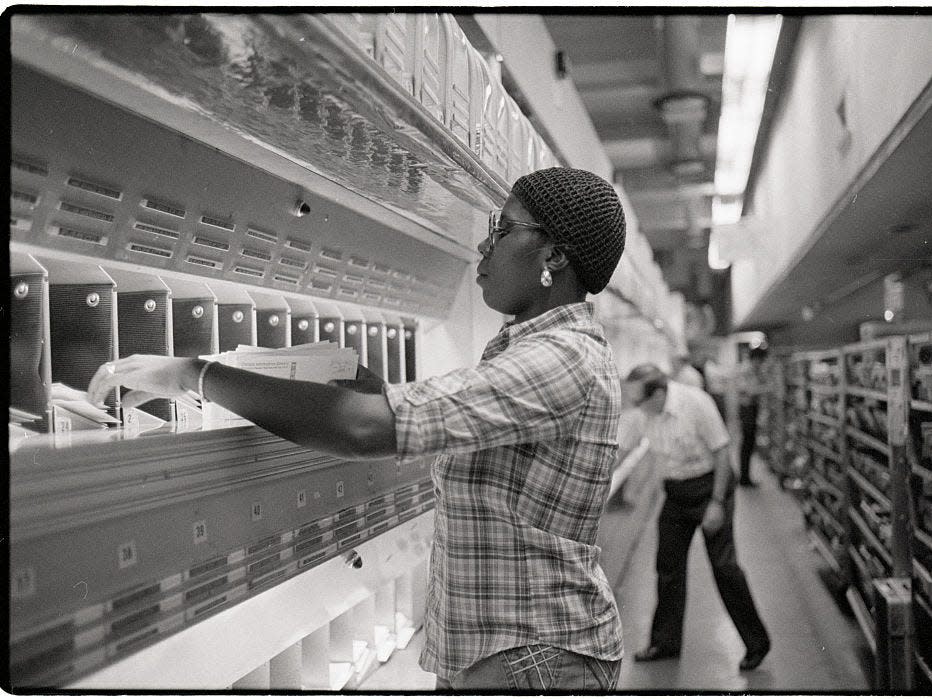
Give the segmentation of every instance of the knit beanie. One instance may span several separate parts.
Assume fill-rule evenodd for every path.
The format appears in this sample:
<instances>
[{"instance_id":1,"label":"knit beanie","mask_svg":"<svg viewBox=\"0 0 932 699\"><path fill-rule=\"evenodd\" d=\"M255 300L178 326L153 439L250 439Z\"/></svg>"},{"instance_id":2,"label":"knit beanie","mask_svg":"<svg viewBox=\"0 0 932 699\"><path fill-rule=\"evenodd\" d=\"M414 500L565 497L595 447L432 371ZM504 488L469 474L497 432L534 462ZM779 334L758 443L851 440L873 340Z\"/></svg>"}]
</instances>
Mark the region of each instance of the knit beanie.
<instances>
[{"instance_id":1,"label":"knit beanie","mask_svg":"<svg viewBox=\"0 0 932 699\"><path fill-rule=\"evenodd\" d=\"M591 172L571 168L553 167L530 173L521 177L514 183L511 192L551 237L565 252L583 286L591 293L597 294L606 287L619 261L625 246L626 229L624 213L620 201L611 184Z\"/></svg>"}]
</instances>

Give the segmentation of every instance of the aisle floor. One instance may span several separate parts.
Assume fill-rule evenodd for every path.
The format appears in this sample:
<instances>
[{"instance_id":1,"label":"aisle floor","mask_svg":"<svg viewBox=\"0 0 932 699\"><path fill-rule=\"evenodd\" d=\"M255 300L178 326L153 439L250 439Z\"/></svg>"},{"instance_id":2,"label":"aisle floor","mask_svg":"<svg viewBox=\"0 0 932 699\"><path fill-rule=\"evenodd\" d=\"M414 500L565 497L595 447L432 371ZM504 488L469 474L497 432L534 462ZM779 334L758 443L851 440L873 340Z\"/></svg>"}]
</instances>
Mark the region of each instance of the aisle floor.
<instances>
[{"instance_id":1,"label":"aisle floor","mask_svg":"<svg viewBox=\"0 0 932 699\"><path fill-rule=\"evenodd\" d=\"M718 596L702 539L698 531L690 551L686 618L680 658L649 663L634 663L634 652L646 646L656 596L654 562L656 547L656 526L647 527L615 588L625 635L626 659L622 666L620 689L634 691L685 690L850 692L870 690L866 667L869 651L854 619L844 615L817 573L823 562L810 546L799 507L790 494L781 490L762 462L756 459L752 470L759 485L755 488L740 488L737 494L735 527L739 561L747 575L756 604L772 638L772 650L756 671L739 672L738 665L746 650Z\"/></svg>"},{"instance_id":2,"label":"aisle floor","mask_svg":"<svg viewBox=\"0 0 932 699\"><path fill-rule=\"evenodd\" d=\"M745 649L718 596L700 533L690 550L688 598L682 652L679 659L635 664L633 654L647 643L650 622L656 600L654 562L656 546L655 520L661 498L647 498L644 487L611 504L602 526L603 566L612 580L623 623L626 659L622 664L619 692L834 692L869 692L868 648L854 620L844 614L817 573L822 561L810 546L799 508L791 495L781 490L762 462L756 461L753 469L759 488L738 490L735 521L738 553L760 612L770 632L774 646L760 667L750 673L737 671ZM423 643L423 632L417 633L409 645L371 675L359 690L432 691L435 678L417 668L417 658ZM641 531L640 536L619 538L622 532ZM628 551L618 544L631 543Z\"/></svg>"}]
</instances>

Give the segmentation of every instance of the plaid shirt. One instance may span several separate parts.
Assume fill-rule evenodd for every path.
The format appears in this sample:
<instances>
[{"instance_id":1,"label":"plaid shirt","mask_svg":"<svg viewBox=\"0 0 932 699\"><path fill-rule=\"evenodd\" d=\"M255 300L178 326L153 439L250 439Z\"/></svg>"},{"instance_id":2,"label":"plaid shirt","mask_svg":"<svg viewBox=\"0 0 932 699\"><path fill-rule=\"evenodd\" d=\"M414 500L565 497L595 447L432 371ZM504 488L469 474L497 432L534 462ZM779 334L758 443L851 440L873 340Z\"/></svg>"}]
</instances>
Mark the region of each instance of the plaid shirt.
<instances>
[{"instance_id":1,"label":"plaid shirt","mask_svg":"<svg viewBox=\"0 0 932 699\"><path fill-rule=\"evenodd\" d=\"M594 320L592 303L560 306L521 324L506 324L487 346L479 365L416 383L389 385L384 390L395 415L399 459L412 459L439 454L431 470L436 499L436 515L425 624L426 644L420 659L422 668L447 679L486 656L517 646L539 642L605 660L618 660L624 655L620 621L613 594L599 562L600 550L595 544L598 525L618 452L617 435L621 410L620 382L611 350Z\"/></svg>"}]
</instances>

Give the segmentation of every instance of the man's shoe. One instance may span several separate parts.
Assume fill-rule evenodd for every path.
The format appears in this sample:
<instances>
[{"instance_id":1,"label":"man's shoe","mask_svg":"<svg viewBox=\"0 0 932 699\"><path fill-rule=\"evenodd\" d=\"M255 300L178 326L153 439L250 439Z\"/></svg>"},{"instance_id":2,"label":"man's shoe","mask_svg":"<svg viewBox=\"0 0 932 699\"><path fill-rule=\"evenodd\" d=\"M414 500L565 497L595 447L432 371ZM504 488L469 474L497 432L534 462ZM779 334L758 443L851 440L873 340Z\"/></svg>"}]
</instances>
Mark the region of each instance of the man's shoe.
<instances>
[{"instance_id":1,"label":"man's shoe","mask_svg":"<svg viewBox=\"0 0 932 699\"><path fill-rule=\"evenodd\" d=\"M678 658L680 654L678 650L672 650L655 644L641 651L635 653L635 662L648 662L672 658Z\"/></svg>"},{"instance_id":2,"label":"man's shoe","mask_svg":"<svg viewBox=\"0 0 932 699\"><path fill-rule=\"evenodd\" d=\"M745 656L741 661L738 668L742 671L749 671L755 669L761 664L770 649L770 644L769 643L754 650L748 650Z\"/></svg>"}]
</instances>

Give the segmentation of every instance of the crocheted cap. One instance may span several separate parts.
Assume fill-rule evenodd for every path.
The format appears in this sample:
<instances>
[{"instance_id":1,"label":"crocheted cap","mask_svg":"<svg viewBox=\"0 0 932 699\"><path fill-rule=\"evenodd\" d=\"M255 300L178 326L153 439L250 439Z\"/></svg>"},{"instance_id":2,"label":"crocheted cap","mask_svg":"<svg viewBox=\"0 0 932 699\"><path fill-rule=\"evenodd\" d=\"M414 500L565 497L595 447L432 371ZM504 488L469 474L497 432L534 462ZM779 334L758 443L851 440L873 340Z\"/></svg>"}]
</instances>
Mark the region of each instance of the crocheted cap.
<instances>
[{"instance_id":1,"label":"crocheted cap","mask_svg":"<svg viewBox=\"0 0 932 699\"><path fill-rule=\"evenodd\" d=\"M608 283L619 261L625 246L626 230L625 218L621 203L611 184L591 172L572 168L554 167L533 172L521 177L514 183L511 192L559 246L563 248L583 286L591 293L596 294L603 290Z\"/></svg>"}]
</instances>

